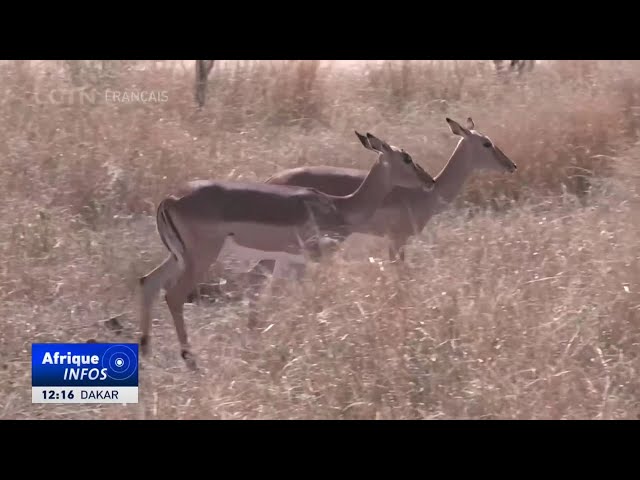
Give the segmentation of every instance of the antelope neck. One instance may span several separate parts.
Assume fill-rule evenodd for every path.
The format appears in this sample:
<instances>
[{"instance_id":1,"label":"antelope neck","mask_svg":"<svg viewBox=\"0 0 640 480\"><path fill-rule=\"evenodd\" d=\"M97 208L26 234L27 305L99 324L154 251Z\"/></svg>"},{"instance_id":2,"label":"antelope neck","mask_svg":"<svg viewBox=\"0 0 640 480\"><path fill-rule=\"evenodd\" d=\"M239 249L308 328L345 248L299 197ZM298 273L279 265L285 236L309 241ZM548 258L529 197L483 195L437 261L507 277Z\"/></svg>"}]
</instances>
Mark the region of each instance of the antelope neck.
<instances>
[{"instance_id":1,"label":"antelope neck","mask_svg":"<svg viewBox=\"0 0 640 480\"><path fill-rule=\"evenodd\" d=\"M461 140L446 164L436 178L435 184L432 193L447 203L451 202L461 190L471 173L472 168L469 164L469 154L468 145Z\"/></svg>"},{"instance_id":2,"label":"antelope neck","mask_svg":"<svg viewBox=\"0 0 640 480\"><path fill-rule=\"evenodd\" d=\"M382 203L384 199L391 189L391 182L389 178L389 171L390 167L386 161L378 159L368 174L355 192L343 197L336 197L336 203L348 224L358 224L366 220L372 216L375 211Z\"/></svg>"}]
</instances>

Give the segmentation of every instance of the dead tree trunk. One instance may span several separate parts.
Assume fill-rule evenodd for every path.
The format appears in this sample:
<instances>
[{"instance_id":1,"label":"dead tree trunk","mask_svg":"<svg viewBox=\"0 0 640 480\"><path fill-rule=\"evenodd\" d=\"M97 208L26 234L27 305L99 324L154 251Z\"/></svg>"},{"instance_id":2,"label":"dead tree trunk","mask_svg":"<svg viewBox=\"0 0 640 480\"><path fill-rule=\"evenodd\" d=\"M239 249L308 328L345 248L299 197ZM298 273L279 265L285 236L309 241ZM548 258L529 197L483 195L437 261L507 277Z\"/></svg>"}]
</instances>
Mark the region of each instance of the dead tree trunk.
<instances>
[{"instance_id":1,"label":"dead tree trunk","mask_svg":"<svg viewBox=\"0 0 640 480\"><path fill-rule=\"evenodd\" d=\"M215 60L196 60L196 73L195 96L196 102L199 108L203 107L205 103L206 97L207 82L208 76L214 65Z\"/></svg>"}]
</instances>

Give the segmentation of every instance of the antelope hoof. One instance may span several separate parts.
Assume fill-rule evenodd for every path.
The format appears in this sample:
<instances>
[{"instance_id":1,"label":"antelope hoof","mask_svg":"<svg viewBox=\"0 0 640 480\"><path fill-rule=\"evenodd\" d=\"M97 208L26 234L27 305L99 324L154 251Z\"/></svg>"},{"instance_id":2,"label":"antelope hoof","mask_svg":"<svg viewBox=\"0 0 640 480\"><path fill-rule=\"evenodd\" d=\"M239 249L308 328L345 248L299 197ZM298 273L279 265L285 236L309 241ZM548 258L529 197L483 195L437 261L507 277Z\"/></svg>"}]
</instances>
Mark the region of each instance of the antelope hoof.
<instances>
[{"instance_id":1,"label":"antelope hoof","mask_svg":"<svg viewBox=\"0 0 640 480\"><path fill-rule=\"evenodd\" d=\"M187 296L186 303L195 304L198 299L198 295L196 291L194 290Z\"/></svg>"},{"instance_id":2,"label":"antelope hoof","mask_svg":"<svg viewBox=\"0 0 640 480\"><path fill-rule=\"evenodd\" d=\"M197 369L197 365L195 359L195 358L192 353L187 350L181 350L181 355L187 366L190 370L196 371Z\"/></svg>"},{"instance_id":3,"label":"antelope hoof","mask_svg":"<svg viewBox=\"0 0 640 480\"><path fill-rule=\"evenodd\" d=\"M142 356L148 356L150 352L150 347L149 340L147 336L141 336L139 342L140 346L140 350L142 354Z\"/></svg>"},{"instance_id":4,"label":"antelope hoof","mask_svg":"<svg viewBox=\"0 0 640 480\"><path fill-rule=\"evenodd\" d=\"M258 325L259 321L258 320L258 315L255 313L250 313L248 319L248 328L251 330L255 329Z\"/></svg>"}]
</instances>

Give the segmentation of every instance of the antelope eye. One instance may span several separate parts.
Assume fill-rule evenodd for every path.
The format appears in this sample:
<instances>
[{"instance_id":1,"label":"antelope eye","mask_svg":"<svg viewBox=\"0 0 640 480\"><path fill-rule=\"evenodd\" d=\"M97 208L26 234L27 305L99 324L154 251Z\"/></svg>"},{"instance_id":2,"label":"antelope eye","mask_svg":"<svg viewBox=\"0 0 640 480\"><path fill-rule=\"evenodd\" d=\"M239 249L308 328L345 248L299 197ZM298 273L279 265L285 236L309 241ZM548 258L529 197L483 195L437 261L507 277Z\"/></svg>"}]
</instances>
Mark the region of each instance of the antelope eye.
<instances>
[{"instance_id":1,"label":"antelope eye","mask_svg":"<svg viewBox=\"0 0 640 480\"><path fill-rule=\"evenodd\" d=\"M486 142L482 144L484 145L483 146L487 148L490 148L492 146L491 142Z\"/></svg>"},{"instance_id":2,"label":"antelope eye","mask_svg":"<svg viewBox=\"0 0 640 480\"><path fill-rule=\"evenodd\" d=\"M410 164L412 161L411 157L407 154L404 154L404 155L403 159L406 164Z\"/></svg>"}]
</instances>

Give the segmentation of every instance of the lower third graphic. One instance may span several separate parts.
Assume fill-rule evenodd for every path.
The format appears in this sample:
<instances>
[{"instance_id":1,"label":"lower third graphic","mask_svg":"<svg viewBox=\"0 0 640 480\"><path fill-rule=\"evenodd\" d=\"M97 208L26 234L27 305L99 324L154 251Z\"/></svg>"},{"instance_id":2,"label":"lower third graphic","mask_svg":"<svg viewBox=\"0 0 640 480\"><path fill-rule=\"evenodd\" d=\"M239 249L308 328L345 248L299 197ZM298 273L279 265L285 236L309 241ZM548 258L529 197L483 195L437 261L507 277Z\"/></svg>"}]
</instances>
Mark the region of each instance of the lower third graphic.
<instances>
[{"instance_id":1,"label":"lower third graphic","mask_svg":"<svg viewBox=\"0 0 640 480\"><path fill-rule=\"evenodd\" d=\"M138 403L138 344L63 344L39 343L32 345L32 403Z\"/></svg>"}]
</instances>

